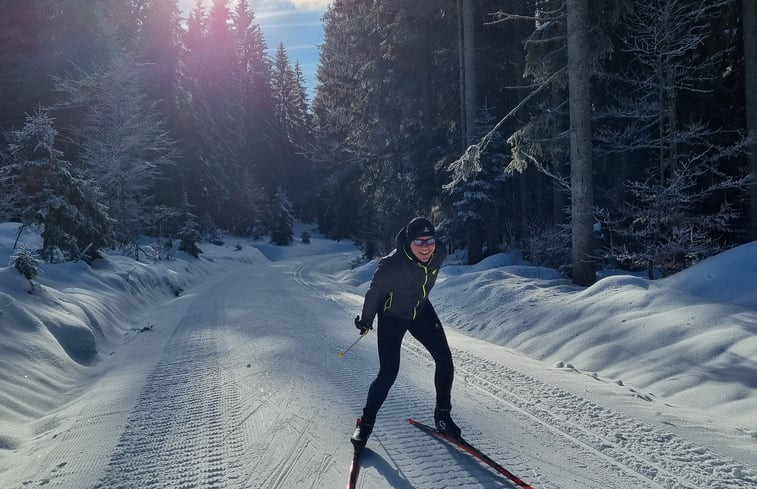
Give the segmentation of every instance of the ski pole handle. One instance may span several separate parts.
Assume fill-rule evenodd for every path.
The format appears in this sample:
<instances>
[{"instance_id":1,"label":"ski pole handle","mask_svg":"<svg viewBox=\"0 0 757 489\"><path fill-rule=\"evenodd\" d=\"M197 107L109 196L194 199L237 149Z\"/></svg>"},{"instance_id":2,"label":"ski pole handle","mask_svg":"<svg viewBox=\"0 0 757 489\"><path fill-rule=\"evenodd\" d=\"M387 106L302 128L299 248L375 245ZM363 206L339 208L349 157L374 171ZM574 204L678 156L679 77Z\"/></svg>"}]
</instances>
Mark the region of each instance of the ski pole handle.
<instances>
[{"instance_id":1,"label":"ski pole handle","mask_svg":"<svg viewBox=\"0 0 757 489\"><path fill-rule=\"evenodd\" d=\"M366 330L365 333L361 334L358 338L343 351L340 352L339 355L340 358L343 358L345 354L349 352L363 337L367 336L368 330Z\"/></svg>"}]
</instances>

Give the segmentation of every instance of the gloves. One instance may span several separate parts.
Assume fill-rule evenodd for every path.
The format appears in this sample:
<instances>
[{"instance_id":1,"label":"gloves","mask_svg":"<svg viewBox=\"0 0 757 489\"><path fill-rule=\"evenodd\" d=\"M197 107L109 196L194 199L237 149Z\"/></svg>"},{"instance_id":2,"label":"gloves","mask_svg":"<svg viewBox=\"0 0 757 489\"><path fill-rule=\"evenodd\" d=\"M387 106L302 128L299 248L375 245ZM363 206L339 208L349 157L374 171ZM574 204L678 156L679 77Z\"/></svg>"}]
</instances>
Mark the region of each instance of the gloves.
<instances>
[{"instance_id":1,"label":"gloves","mask_svg":"<svg viewBox=\"0 0 757 489\"><path fill-rule=\"evenodd\" d=\"M369 323L363 320L362 321L359 315L357 315L354 322L356 327L360 330L360 334L363 335L367 333L368 331L373 329L372 323Z\"/></svg>"}]
</instances>

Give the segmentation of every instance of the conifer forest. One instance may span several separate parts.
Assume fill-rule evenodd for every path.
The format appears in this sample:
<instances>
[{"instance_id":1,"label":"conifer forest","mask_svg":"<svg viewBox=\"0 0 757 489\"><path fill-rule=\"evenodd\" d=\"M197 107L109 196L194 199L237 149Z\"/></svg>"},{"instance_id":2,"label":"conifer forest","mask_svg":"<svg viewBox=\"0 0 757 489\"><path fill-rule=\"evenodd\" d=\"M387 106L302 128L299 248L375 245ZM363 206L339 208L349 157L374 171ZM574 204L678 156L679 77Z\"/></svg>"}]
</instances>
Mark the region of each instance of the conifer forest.
<instances>
[{"instance_id":1,"label":"conifer forest","mask_svg":"<svg viewBox=\"0 0 757 489\"><path fill-rule=\"evenodd\" d=\"M140 239L180 240L182 248L197 256L208 242L222 241L225 234L265 237L282 246L292 242L294 219L310 223L330 238L354 240L370 259L393 249L395 233L415 215L429 216L451 251L464 251L470 264L502 250L516 251L530 262L559 269L577 285L591 285L600 269L610 267L648 274L650 278L668 275L727 248L757 239L757 3L753 0L333 0L323 16L323 33L316 85L309 96L301 66L291 58L286 45L268 46L250 0L205 0L183 14L174 0L0 0L0 222L15 221L39 229L44 242L37 252L44 261L94 260L108 248L140 259Z\"/></svg>"}]
</instances>

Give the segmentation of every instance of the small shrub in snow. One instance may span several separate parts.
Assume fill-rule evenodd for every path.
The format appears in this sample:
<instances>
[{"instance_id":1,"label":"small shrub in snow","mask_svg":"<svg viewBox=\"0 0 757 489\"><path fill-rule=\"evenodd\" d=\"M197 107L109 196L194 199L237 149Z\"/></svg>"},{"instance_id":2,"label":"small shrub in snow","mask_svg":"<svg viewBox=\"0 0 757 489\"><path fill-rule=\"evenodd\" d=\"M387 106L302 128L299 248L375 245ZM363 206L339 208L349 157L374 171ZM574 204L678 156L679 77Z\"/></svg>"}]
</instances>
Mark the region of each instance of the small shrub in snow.
<instances>
[{"instance_id":1,"label":"small shrub in snow","mask_svg":"<svg viewBox=\"0 0 757 489\"><path fill-rule=\"evenodd\" d=\"M200 234L192 220L189 220L184 226L179 233L180 244L179 245L179 250L186 252L195 258L198 258L202 250L196 245L200 238Z\"/></svg>"},{"instance_id":2,"label":"small shrub in snow","mask_svg":"<svg viewBox=\"0 0 757 489\"><path fill-rule=\"evenodd\" d=\"M310 235L307 231L304 231L301 236L301 240L303 244L309 244L311 236Z\"/></svg>"},{"instance_id":3,"label":"small shrub in snow","mask_svg":"<svg viewBox=\"0 0 757 489\"><path fill-rule=\"evenodd\" d=\"M535 225L530 231L530 235L526 238L524 246L524 253L527 259L533 263L541 266L545 266L558 269L571 262L570 254L571 250L571 242L570 229L565 226L545 226Z\"/></svg>"},{"instance_id":4,"label":"small shrub in snow","mask_svg":"<svg viewBox=\"0 0 757 489\"><path fill-rule=\"evenodd\" d=\"M167 239L163 245L161 251L163 259L170 261L174 259L175 251L173 240Z\"/></svg>"},{"instance_id":5,"label":"small shrub in snow","mask_svg":"<svg viewBox=\"0 0 757 489\"><path fill-rule=\"evenodd\" d=\"M193 257L198 258L202 251L197 245L194 237L189 235L181 236L181 241L179 247L179 251L185 251Z\"/></svg>"},{"instance_id":6,"label":"small shrub in snow","mask_svg":"<svg viewBox=\"0 0 757 489\"><path fill-rule=\"evenodd\" d=\"M38 250L22 246L11 256L11 264L30 282L41 274L41 260L38 258L39 254Z\"/></svg>"}]
</instances>

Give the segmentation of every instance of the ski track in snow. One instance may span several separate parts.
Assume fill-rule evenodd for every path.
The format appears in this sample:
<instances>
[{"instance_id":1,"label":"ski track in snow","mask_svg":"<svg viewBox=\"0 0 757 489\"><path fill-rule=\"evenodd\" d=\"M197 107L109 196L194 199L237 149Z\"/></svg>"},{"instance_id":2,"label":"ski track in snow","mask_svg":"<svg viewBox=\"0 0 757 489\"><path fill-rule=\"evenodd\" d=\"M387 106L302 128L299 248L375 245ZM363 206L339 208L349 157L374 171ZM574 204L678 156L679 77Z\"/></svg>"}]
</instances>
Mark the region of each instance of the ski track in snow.
<instances>
[{"instance_id":1,"label":"ski track in snow","mask_svg":"<svg viewBox=\"0 0 757 489\"><path fill-rule=\"evenodd\" d=\"M174 488L189 489L252 488L281 489L302 488L319 489L345 486L352 451L348 438L377 368L374 334L367 337L343 360L337 354L355 334L346 323L354 316L355 304L335 299L331 292L345 292L340 284L325 284L323 270L344 257L320 258L242 267L207 288L202 301L187 308L148 375L132 409L100 411L96 404L85 413L91 419L78 429L94 430L101 416L123 417L123 428L112 448L99 452L76 451L75 439L64 444L47 457L58 462L13 489L47 488L80 489ZM754 470L661 429L646 424L512 368L464 350L452 348L457 372L454 389L455 415L467 440L537 489L585 488L622 489L732 489L757 487L757 475ZM516 486L455 447L438 440L406 423L409 416L430 423L434 402L432 360L423 347L408 335L404 344L401 372L385 403L361 463L359 488L430 489L512 488ZM96 483L81 486L86 471L96 472ZM300 285L301 294L292 294L291 280Z\"/></svg>"},{"instance_id":2,"label":"ski track in snow","mask_svg":"<svg viewBox=\"0 0 757 489\"><path fill-rule=\"evenodd\" d=\"M757 487L757 474L740 463L728 460L706 448L691 443L681 437L645 424L515 370L475 356L469 352L453 350L456 363L456 382L464 381L467 388L474 387L499 402L517 410L522 418L530 418L539 432L560 434L564 441L575 444L574 450L586 452L585 465L595 471L598 467L588 462L592 458L598 458L600 465L604 459L605 469L618 467L628 474L614 471L613 478L632 475L637 484L670 489L694 489L699 488L724 489ZM431 358L418 343L406 343L405 348L430 362ZM630 484L622 487L643 487ZM474 440L468 435L469 442Z\"/></svg>"}]
</instances>

